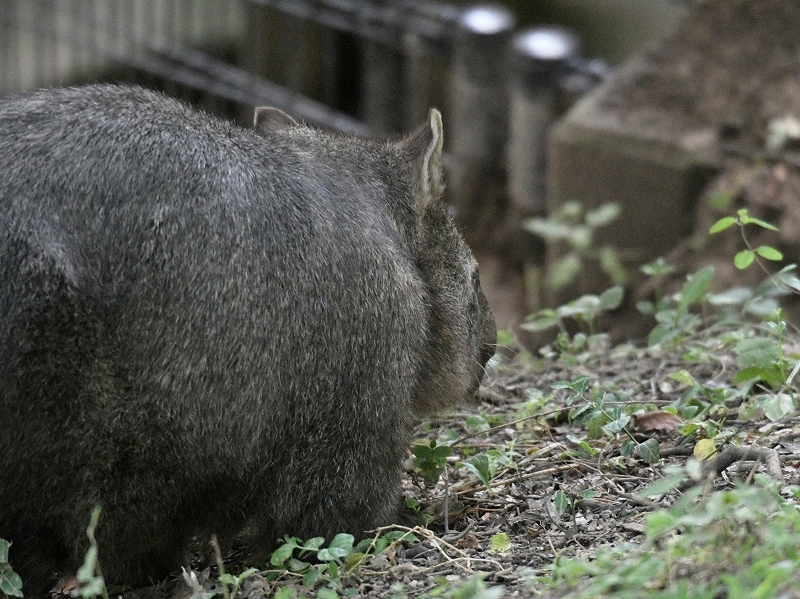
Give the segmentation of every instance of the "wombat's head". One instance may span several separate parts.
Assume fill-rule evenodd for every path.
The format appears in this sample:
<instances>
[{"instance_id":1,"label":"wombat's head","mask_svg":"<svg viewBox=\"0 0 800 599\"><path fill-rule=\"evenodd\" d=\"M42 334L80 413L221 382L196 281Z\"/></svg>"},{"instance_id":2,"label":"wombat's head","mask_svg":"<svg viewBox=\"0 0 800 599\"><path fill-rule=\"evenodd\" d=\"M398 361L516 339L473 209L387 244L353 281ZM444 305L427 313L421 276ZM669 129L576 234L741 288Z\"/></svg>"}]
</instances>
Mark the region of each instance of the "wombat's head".
<instances>
[{"instance_id":1,"label":"wombat's head","mask_svg":"<svg viewBox=\"0 0 800 599\"><path fill-rule=\"evenodd\" d=\"M430 354L416 400L415 408L418 413L424 413L464 401L477 390L487 362L495 352L496 336L495 322L480 284L477 262L454 223L443 195L444 189L442 152L443 132L441 114L433 108L427 122L398 144L410 166L414 188L414 211L416 218L416 258L423 277L428 286L431 302Z\"/></svg>"},{"instance_id":2,"label":"wombat's head","mask_svg":"<svg viewBox=\"0 0 800 599\"><path fill-rule=\"evenodd\" d=\"M422 368L414 400L414 410L421 414L462 402L475 393L483 376L485 365L494 353L496 341L495 321L480 285L477 261L454 224L444 197L443 152L443 132L441 114L433 108L429 114L428 122L404 139L386 144L337 140L325 136L325 146L336 150L336 160L346 162L351 169L360 168L374 178L383 178L384 185L371 188L387 190L383 199L408 236L416 266L425 286L427 315L427 353L421 357ZM295 120L275 108L257 108L255 116L255 128L264 135L290 128L295 130L297 139L313 135L318 148L324 135L305 128L295 128ZM409 297L409 302L420 300Z\"/></svg>"}]
</instances>

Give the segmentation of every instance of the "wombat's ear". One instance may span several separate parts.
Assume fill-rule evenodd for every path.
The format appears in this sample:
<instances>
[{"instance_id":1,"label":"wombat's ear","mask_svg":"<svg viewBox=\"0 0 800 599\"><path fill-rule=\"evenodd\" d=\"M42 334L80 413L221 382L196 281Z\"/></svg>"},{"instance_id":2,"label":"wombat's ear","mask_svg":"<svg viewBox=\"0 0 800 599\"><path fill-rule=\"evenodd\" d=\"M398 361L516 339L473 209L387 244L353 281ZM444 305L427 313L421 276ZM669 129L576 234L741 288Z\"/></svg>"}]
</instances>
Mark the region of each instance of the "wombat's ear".
<instances>
[{"instance_id":1,"label":"wombat's ear","mask_svg":"<svg viewBox=\"0 0 800 599\"><path fill-rule=\"evenodd\" d=\"M284 112L274 107L255 107L254 124L255 129L260 133L267 134L292 126L297 125L297 122L290 116Z\"/></svg>"},{"instance_id":2,"label":"wombat's ear","mask_svg":"<svg viewBox=\"0 0 800 599\"><path fill-rule=\"evenodd\" d=\"M430 109L428 122L416 130L403 142L412 159L412 165L417 183L416 213L421 215L434 203L441 200L444 190L443 159L443 128L441 114L437 109Z\"/></svg>"}]
</instances>

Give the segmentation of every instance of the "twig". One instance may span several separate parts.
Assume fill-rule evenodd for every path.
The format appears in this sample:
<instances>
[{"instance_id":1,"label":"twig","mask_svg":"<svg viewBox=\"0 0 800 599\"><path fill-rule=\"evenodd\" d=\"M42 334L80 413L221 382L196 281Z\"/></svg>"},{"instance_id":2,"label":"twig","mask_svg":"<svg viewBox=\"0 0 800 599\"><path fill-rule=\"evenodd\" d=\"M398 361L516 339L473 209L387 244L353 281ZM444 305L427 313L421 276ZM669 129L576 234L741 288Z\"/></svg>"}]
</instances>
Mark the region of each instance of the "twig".
<instances>
[{"instance_id":1,"label":"twig","mask_svg":"<svg viewBox=\"0 0 800 599\"><path fill-rule=\"evenodd\" d=\"M779 456L776 450L758 447L730 446L713 460L704 464L702 470L702 476L703 480L714 478L720 474L732 464L738 461L750 461L754 460L763 463L767 472L776 483L783 484L784 480ZM691 480L683 482L678 488L679 491L684 491L693 485L698 481Z\"/></svg>"}]
</instances>

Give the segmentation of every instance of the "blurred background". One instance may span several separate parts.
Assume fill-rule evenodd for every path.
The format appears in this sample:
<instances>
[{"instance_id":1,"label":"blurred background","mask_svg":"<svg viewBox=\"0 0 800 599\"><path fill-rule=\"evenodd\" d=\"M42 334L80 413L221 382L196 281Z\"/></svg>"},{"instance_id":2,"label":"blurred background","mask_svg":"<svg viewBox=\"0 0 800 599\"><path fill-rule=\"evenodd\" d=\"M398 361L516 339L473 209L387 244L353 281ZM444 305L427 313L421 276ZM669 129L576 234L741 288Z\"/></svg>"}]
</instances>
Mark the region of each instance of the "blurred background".
<instances>
[{"instance_id":1,"label":"blurred background","mask_svg":"<svg viewBox=\"0 0 800 599\"><path fill-rule=\"evenodd\" d=\"M694 194L708 181L708 161L703 162L704 128L687 129L687 137L668 142L695 153L672 188L670 174L686 162L652 173L626 172L643 153L626 146L622 162L608 159L608 136L587 141L587 132L620 107L629 92L617 90L616 99L589 120L576 105L623 74L632 57L647 56L655 40L665 40L702 4L714 6L787 5L766 0L692 2L688 0L523 0L492 3L356 0L1 0L0 5L0 96L36 88L104 81L134 83L184 99L202 109L249 127L255 106L272 105L309 124L359 135L381 136L406 132L422 123L430 106L438 107L444 114L449 200L460 227L481 263L484 285L500 327L514 327L531 312L616 283L626 259L626 244L639 265L664 253L692 228L684 192ZM604 237L591 235L617 218L617 251L603 252ZM573 224L567 249L550 242L569 219ZM580 234L596 247L594 274L587 267ZM568 112L580 115L571 128L555 127ZM772 31L790 18L778 13ZM714 43L726 47L717 25ZM629 89L644 89L641 75ZM654 162L662 163L665 152L659 147ZM659 190L670 196L659 205ZM636 187L631 180L654 182ZM686 71L689 58L678 61Z\"/></svg>"}]
</instances>

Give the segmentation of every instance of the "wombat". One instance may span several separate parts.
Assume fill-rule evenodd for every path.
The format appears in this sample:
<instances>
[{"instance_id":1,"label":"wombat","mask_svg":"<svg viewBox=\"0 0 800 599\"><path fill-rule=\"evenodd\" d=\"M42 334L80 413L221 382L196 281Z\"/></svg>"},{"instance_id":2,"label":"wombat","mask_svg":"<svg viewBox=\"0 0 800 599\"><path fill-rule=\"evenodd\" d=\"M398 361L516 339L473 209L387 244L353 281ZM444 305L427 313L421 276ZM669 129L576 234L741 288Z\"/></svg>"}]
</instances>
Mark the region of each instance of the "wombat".
<instances>
[{"instance_id":1,"label":"wombat","mask_svg":"<svg viewBox=\"0 0 800 599\"><path fill-rule=\"evenodd\" d=\"M107 582L136 585L158 580L181 565L187 544L194 535L236 535L246 527L268 550L282 534L331 537L338 532L359 533L395 519L401 470L416 417L469 398L477 388L496 340L494 321L480 287L476 262L451 220L443 196L441 116L433 109L428 122L402 141L356 139L305 127L276 109L258 109L255 129L247 130L193 110L175 100L135 87L101 85L47 90L0 101L0 484L0 536L12 542L11 564L23 578L27 597L46 594L56 575L74 573L86 551L85 528L94 505L103 508L97 532L101 566Z\"/></svg>"}]
</instances>

